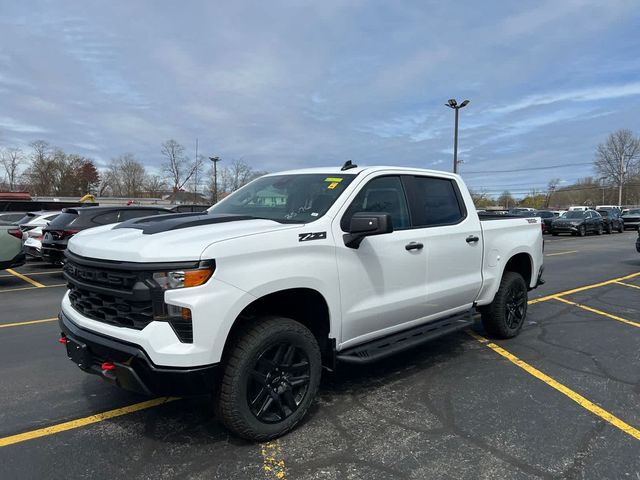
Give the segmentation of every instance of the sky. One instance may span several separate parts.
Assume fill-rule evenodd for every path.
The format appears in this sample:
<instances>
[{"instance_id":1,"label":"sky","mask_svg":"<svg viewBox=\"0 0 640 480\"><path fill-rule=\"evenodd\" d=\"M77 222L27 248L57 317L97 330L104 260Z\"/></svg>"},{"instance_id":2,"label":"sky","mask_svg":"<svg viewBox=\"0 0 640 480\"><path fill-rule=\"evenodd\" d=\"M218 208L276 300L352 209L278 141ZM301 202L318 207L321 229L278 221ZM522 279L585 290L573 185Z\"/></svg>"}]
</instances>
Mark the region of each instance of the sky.
<instances>
[{"instance_id":1,"label":"sky","mask_svg":"<svg viewBox=\"0 0 640 480\"><path fill-rule=\"evenodd\" d=\"M448 98L471 101L460 113L460 173L472 188L490 193L528 191L532 186L543 189L552 177L567 183L594 174L591 166L596 146L618 128L628 128L640 134L640 12L637 0L439 1L236 1L33 1L3 0L0 4L0 146L25 146L37 139L92 158L103 168L112 157L131 152L152 171L161 165L160 143L173 137L193 156L197 137L201 154L221 156L223 162L241 158L257 170L276 171L294 168L341 165L347 158L360 165L396 165L451 170L453 150L453 111L444 106Z\"/></svg>"}]
</instances>

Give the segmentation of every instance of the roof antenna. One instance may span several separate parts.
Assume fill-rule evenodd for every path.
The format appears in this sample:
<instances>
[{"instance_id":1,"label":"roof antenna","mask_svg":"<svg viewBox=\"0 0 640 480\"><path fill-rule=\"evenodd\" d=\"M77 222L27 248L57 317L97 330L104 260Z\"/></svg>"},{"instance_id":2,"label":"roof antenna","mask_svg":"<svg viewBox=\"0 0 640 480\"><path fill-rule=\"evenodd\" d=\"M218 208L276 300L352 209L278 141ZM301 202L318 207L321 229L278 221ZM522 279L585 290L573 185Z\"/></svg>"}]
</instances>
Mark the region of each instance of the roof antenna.
<instances>
[{"instance_id":1,"label":"roof antenna","mask_svg":"<svg viewBox=\"0 0 640 480\"><path fill-rule=\"evenodd\" d=\"M347 160L343 165L341 169L341 171L345 171L351 169L359 167L355 164L353 164L351 160Z\"/></svg>"}]
</instances>

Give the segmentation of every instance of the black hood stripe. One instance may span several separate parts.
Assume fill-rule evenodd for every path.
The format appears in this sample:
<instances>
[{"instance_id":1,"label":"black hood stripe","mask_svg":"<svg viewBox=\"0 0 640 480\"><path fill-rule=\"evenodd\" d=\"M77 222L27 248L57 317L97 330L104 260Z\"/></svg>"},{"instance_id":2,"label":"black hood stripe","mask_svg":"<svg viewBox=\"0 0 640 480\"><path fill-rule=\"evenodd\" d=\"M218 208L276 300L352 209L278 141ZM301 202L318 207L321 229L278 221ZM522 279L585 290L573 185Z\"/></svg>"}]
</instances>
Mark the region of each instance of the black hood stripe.
<instances>
[{"instance_id":1,"label":"black hood stripe","mask_svg":"<svg viewBox=\"0 0 640 480\"><path fill-rule=\"evenodd\" d=\"M114 229L125 228L132 228L142 230L142 234L152 234L192 227L222 223L245 220L257 219L255 217L238 215L226 214L188 213L179 214L159 215L128 220L115 226Z\"/></svg>"}]
</instances>

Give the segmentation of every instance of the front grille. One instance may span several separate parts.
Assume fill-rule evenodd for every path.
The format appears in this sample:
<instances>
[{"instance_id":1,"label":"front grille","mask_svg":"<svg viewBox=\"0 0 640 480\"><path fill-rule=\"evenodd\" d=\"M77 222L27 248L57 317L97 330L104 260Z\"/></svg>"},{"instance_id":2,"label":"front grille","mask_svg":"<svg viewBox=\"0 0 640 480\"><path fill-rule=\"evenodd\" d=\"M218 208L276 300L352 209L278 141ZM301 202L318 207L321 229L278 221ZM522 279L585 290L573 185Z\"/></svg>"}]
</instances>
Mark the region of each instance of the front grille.
<instances>
[{"instance_id":1,"label":"front grille","mask_svg":"<svg viewBox=\"0 0 640 480\"><path fill-rule=\"evenodd\" d=\"M153 320L153 308L151 302L134 302L112 295L108 295L89 291L70 284L69 298L73 307L85 316L90 318L114 325L127 327L141 330Z\"/></svg>"},{"instance_id":2,"label":"front grille","mask_svg":"<svg viewBox=\"0 0 640 480\"><path fill-rule=\"evenodd\" d=\"M144 270L140 268L141 264L128 264L133 266L126 268L112 262L83 258L67 252L67 259L62 270L69 287L69 300L74 309L83 315L91 319L113 325L141 330L153 321L169 321L180 341L186 343L193 343L193 330L191 321L181 321L168 316L167 306L164 302L164 292L153 278L153 272L161 270L156 264L152 270Z\"/></svg>"}]
</instances>

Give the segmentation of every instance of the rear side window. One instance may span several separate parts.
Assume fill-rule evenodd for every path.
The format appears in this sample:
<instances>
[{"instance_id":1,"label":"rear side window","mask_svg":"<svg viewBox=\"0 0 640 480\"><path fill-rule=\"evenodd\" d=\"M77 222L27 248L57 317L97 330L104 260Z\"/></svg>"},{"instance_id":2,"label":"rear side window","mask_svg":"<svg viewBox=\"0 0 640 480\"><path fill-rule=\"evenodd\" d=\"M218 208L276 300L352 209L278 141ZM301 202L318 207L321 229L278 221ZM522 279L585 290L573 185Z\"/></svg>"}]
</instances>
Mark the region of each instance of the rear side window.
<instances>
[{"instance_id":1,"label":"rear side window","mask_svg":"<svg viewBox=\"0 0 640 480\"><path fill-rule=\"evenodd\" d=\"M168 212L157 210L148 209L150 210L129 209L131 210L124 210L120 211L119 221L123 221L135 218L143 217L169 213Z\"/></svg>"},{"instance_id":2,"label":"rear side window","mask_svg":"<svg viewBox=\"0 0 640 480\"><path fill-rule=\"evenodd\" d=\"M391 215L393 228L397 230L409 228L410 224L409 213L403 186L399 176L386 176L375 178L367 183L357 195L345 213L341 221L341 227L343 231L348 231L351 219L354 214L358 212L365 212L388 213Z\"/></svg>"},{"instance_id":3,"label":"rear side window","mask_svg":"<svg viewBox=\"0 0 640 480\"><path fill-rule=\"evenodd\" d=\"M92 223L100 225L104 225L118 222L118 211L114 210L100 214L92 218Z\"/></svg>"},{"instance_id":4,"label":"rear side window","mask_svg":"<svg viewBox=\"0 0 640 480\"><path fill-rule=\"evenodd\" d=\"M425 227L449 225L458 223L467 216L462 199L456 186L452 180L440 178L415 176L408 178L411 193L410 198L413 223L413 227Z\"/></svg>"},{"instance_id":5,"label":"rear side window","mask_svg":"<svg viewBox=\"0 0 640 480\"><path fill-rule=\"evenodd\" d=\"M80 223L80 217L78 214L74 213L63 212L54 219L49 225L50 228L60 228L75 225Z\"/></svg>"}]
</instances>

